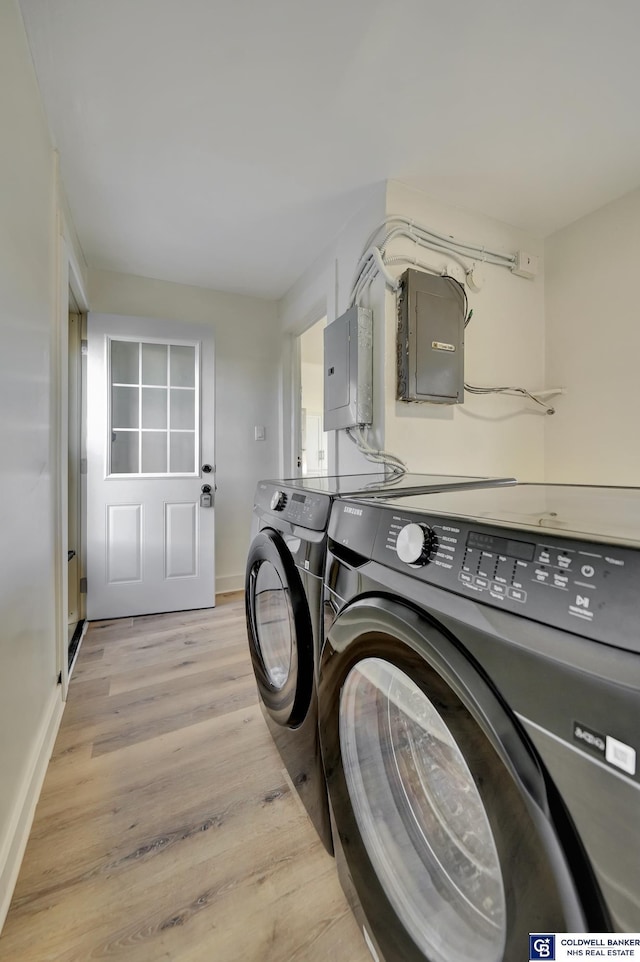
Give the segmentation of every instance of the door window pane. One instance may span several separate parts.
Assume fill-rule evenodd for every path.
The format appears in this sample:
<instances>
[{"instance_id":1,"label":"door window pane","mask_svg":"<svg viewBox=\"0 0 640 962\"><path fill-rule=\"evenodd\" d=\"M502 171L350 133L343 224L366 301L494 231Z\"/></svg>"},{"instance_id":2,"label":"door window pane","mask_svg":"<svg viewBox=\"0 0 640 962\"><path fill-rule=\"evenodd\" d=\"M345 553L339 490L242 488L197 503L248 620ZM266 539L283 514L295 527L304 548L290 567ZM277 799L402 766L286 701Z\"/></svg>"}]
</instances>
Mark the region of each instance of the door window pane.
<instances>
[{"instance_id":1,"label":"door window pane","mask_svg":"<svg viewBox=\"0 0 640 962\"><path fill-rule=\"evenodd\" d=\"M293 639L294 635L293 616L290 606L287 593L275 567L266 561L260 565L254 582L255 626L261 657L271 685L280 691L286 683L290 673Z\"/></svg>"},{"instance_id":2,"label":"door window pane","mask_svg":"<svg viewBox=\"0 0 640 962\"><path fill-rule=\"evenodd\" d=\"M195 437L193 433L172 432L170 434L170 467L169 469L171 473L186 473L194 471L195 459Z\"/></svg>"},{"instance_id":3,"label":"door window pane","mask_svg":"<svg viewBox=\"0 0 640 962\"><path fill-rule=\"evenodd\" d=\"M137 431L113 431L112 435L111 456L111 472L117 474L135 474L139 473L138 453L138 441L139 435Z\"/></svg>"},{"instance_id":4,"label":"door window pane","mask_svg":"<svg viewBox=\"0 0 640 962\"><path fill-rule=\"evenodd\" d=\"M142 431L142 467L141 469L143 473L167 473L167 441L166 432L162 431L156 432Z\"/></svg>"},{"instance_id":5,"label":"door window pane","mask_svg":"<svg viewBox=\"0 0 640 962\"><path fill-rule=\"evenodd\" d=\"M170 382L172 387L195 387L195 348L191 346L176 345L172 345L170 351Z\"/></svg>"},{"instance_id":6,"label":"door window pane","mask_svg":"<svg viewBox=\"0 0 640 962\"><path fill-rule=\"evenodd\" d=\"M160 388L154 388L142 387L142 429L167 429L167 390Z\"/></svg>"},{"instance_id":7,"label":"door window pane","mask_svg":"<svg viewBox=\"0 0 640 962\"><path fill-rule=\"evenodd\" d=\"M196 393L198 354L197 346L117 340L109 340L111 381L109 388L110 417L109 422L111 458L108 471L113 474L196 474L199 445L198 397Z\"/></svg>"},{"instance_id":8,"label":"door window pane","mask_svg":"<svg viewBox=\"0 0 640 962\"><path fill-rule=\"evenodd\" d=\"M112 394L112 426L114 429L125 428L134 428L138 427L139 412L139 389L136 387L130 387L114 386Z\"/></svg>"},{"instance_id":9,"label":"door window pane","mask_svg":"<svg viewBox=\"0 0 640 962\"><path fill-rule=\"evenodd\" d=\"M167 386L168 349L166 344L144 343L141 345L142 351L142 383L148 385L152 385Z\"/></svg>"},{"instance_id":10,"label":"door window pane","mask_svg":"<svg viewBox=\"0 0 640 962\"><path fill-rule=\"evenodd\" d=\"M421 689L397 667L381 659L367 658L358 663L347 676L340 698L340 743L349 795L363 841L378 878L406 930L429 962L501 962L506 936L506 908L501 869L487 815L465 758L440 714Z\"/></svg>"},{"instance_id":11,"label":"door window pane","mask_svg":"<svg viewBox=\"0 0 640 962\"><path fill-rule=\"evenodd\" d=\"M171 429L179 429L194 430L195 424L195 391L191 390L170 390L170 405Z\"/></svg>"},{"instance_id":12,"label":"door window pane","mask_svg":"<svg viewBox=\"0 0 640 962\"><path fill-rule=\"evenodd\" d=\"M139 346L137 342L111 340L111 377L112 383L129 384L139 384Z\"/></svg>"}]
</instances>

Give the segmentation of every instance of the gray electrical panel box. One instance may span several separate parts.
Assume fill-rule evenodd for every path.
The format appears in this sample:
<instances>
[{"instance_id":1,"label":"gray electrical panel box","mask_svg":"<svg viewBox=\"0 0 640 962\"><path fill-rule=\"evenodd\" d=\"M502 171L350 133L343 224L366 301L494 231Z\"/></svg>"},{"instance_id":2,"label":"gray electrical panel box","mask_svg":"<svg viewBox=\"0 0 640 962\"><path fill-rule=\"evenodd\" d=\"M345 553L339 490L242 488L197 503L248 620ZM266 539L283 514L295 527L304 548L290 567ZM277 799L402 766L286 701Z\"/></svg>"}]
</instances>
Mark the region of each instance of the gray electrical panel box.
<instances>
[{"instance_id":1,"label":"gray electrical panel box","mask_svg":"<svg viewBox=\"0 0 640 962\"><path fill-rule=\"evenodd\" d=\"M410 269L402 275L398 308L397 365L397 398L406 401L424 401L449 404L464 403L464 336L466 297L462 285L452 278Z\"/></svg>"},{"instance_id":2,"label":"gray electrical panel box","mask_svg":"<svg viewBox=\"0 0 640 962\"><path fill-rule=\"evenodd\" d=\"M324 328L324 431L372 424L372 388L373 372L372 349L372 311L355 306Z\"/></svg>"}]
</instances>

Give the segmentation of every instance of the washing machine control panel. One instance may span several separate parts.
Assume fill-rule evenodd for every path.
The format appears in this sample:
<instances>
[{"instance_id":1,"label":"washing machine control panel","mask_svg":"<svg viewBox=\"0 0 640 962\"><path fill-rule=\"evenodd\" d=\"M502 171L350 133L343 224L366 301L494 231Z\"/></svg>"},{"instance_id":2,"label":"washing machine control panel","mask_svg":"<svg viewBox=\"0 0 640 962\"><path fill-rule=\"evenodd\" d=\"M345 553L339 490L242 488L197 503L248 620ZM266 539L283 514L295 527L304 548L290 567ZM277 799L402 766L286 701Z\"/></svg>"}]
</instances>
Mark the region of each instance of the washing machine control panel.
<instances>
[{"instance_id":1,"label":"washing machine control panel","mask_svg":"<svg viewBox=\"0 0 640 962\"><path fill-rule=\"evenodd\" d=\"M429 562L434 543L433 530L426 524L413 522L404 526L397 534L395 545L397 555L400 560L411 565L421 566Z\"/></svg>"},{"instance_id":2,"label":"washing machine control panel","mask_svg":"<svg viewBox=\"0 0 640 962\"><path fill-rule=\"evenodd\" d=\"M640 590L640 552L629 548L556 537L542 539L532 532L422 514L405 513L389 505L379 510L378 524L370 556L375 561L442 588L541 622L636 651L640 651ZM352 537L351 546L357 551L357 537Z\"/></svg>"}]
</instances>

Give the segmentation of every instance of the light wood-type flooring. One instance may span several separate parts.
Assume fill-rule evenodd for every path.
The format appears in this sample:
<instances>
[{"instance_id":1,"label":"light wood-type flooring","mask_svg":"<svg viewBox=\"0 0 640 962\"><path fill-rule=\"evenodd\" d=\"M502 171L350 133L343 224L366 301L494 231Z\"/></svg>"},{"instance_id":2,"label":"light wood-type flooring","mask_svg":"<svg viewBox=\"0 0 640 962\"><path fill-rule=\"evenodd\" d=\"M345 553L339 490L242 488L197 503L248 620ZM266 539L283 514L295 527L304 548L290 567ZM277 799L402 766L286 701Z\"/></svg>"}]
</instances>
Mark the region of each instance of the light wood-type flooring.
<instances>
[{"instance_id":1,"label":"light wood-type flooring","mask_svg":"<svg viewBox=\"0 0 640 962\"><path fill-rule=\"evenodd\" d=\"M84 640L70 685L69 697L41 796L13 901L0 940L0 961L7 962L279 962L369 962L371 958L339 886L334 861L325 852L284 772L260 711L247 648L243 596L239 593L221 597L216 609L92 623Z\"/></svg>"}]
</instances>

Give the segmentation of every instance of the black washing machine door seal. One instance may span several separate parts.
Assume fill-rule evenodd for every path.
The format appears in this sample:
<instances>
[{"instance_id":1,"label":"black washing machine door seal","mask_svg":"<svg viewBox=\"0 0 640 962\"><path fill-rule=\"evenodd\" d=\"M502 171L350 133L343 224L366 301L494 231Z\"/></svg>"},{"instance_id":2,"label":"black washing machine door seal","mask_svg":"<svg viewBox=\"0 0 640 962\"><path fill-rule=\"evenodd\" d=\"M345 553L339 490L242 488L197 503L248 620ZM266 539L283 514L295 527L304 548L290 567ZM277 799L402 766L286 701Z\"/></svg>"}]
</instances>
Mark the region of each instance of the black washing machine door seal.
<instances>
[{"instance_id":1,"label":"black washing machine door seal","mask_svg":"<svg viewBox=\"0 0 640 962\"><path fill-rule=\"evenodd\" d=\"M341 611L329 632L323 650L319 680L320 734L341 879L358 920L366 927L381 959L396 962L431 962L427 937L421 947L411 936L373 863L350 794L340 734L341 700L352 671L368 659L381 659L410 679L435 707L462 753L480 797L494 839L503 880L506 911L504 952L500 958L508 962L525 956L529 932L608 930L607 915L586 918L583 878L579 886L552 813L545 776L526 734L476 662L448 632L425 613L388 597L375 595L354 600ZM589 905L602 905L599 893L594 891ZM361 717L359 726L372 723Z\"/></svg>"},{"instance_id":2,"label":"black washing machine door seal","mask_svg":"<svg viewBox=\"0 0 640 962\"><path fill-rule=\"evenodd\" d=\"M304 720L311 702L314 679L312 622L303 584L287 545L279 532L271 528L263 528L254 539L248 554L245 583L245 602L248 638L253 668L260 697L268 713L278 724L294 728ZM274 685L262 650L256 591L260 569L265 565L270 566L275 573L281 592L279 603L283 612L287 613L291 635L291 649L287 677L282 685Z\"/></svg>"}]
</instances>

